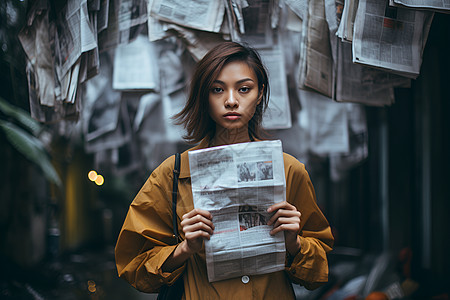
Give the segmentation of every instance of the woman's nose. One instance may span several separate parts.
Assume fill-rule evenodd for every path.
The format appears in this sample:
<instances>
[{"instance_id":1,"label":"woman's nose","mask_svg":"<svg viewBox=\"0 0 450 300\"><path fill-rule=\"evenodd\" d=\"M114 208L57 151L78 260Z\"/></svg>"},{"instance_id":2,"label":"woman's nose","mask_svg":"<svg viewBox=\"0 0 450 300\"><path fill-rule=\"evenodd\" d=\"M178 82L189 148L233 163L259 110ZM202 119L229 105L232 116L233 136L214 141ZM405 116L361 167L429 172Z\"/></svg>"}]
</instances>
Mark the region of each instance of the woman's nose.
<instances>
[{"instance_id":1,"label":"woman's nose","mask_svg":"<svg viewBox=\"0 0 450 300\"><path fill-rule=\"evenodd\" d=\"M228 107L238 107L239 104L236 95L232 92L230 92L225 102L225 106Z\"/></svg>"}]
</instances>

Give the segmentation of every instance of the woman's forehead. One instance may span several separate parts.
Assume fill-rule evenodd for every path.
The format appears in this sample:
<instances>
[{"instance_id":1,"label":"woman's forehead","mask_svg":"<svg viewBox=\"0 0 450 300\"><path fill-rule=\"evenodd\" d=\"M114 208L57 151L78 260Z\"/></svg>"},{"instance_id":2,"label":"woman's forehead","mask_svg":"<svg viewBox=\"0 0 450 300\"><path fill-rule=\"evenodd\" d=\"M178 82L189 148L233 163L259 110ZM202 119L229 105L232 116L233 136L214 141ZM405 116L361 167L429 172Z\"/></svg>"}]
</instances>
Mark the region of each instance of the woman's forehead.
<instances>
[{"instance_id":1,"label":"woman's forehead","mask_svg":"<svg viewBox=\"0 0 450 300\"><path fill-rule=\"evenodd\" d=\"M249 78L257 82L257 77L253 69L247 62L243 61L232 61L225 64L220 71L216 79L221 81L228 80L240 80L243 78Z\"/></svg>"}]
</instances>

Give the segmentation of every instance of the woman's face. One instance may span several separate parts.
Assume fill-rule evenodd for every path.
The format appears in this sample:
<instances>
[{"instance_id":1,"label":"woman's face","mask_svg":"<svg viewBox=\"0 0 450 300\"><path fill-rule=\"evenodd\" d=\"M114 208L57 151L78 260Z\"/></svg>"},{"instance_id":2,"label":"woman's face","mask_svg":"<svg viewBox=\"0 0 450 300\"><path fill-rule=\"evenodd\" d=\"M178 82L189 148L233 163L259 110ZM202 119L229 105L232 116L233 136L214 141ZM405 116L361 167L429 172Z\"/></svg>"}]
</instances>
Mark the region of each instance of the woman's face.
<instances>
[{"instance_id":1,"label":"woman's face","mask_svg":"<svg viewBox=\"0 0 450 300\"><path fill-rule=\"evenodd\" d=\"M214 82L209 92L209 113L212 119L215 121L216 125L225 129L247 129L248 123L252 118L257 106L261 100L258 89L258 81L254 72L245 62L239 61L234 61L226 64L223 68Z\"/></svg>"}]
</instances>

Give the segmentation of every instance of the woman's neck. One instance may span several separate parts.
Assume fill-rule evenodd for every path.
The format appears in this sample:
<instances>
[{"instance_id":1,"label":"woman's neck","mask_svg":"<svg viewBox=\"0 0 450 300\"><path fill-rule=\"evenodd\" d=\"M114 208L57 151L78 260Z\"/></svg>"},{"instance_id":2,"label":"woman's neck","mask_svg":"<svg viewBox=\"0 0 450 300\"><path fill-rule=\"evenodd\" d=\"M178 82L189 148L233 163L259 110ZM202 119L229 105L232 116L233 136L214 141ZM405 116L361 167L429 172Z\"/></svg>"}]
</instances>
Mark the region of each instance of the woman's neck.
<instances>
[{"instance_id":1,"label":"woman's neck","mask_svg":"<svg viewBox=\"0 0 450 300\"><path fill-rule=\"evenodd\" d=\"M244 127L236 129L227 129L222 127L218 127L217 126L216 131L214 136L210 142L210 146L216 146L232 144L248 142L252 141L251 140L248 133L248 128Z\"/></svg>"}]
</instances>

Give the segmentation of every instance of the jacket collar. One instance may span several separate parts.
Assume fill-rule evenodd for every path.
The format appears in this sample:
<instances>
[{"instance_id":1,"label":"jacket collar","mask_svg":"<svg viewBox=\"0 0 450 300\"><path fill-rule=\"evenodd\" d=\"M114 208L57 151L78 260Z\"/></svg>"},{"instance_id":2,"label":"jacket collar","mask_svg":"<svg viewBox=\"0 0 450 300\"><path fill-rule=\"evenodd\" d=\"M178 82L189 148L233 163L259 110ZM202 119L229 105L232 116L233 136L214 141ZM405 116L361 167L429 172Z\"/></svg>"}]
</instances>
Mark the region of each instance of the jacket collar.
<instances>
[{"instance_id":1,"label":"jacket collar","mask_svg":"<svg viewBox=\"0 0 450 300\"><path fill-rule=\"evenodd\" d=\"M209 141L206 137L197 145L181 153L181 160L180 173L179 178L189 178L190 176L189 160L188 153L190 151L207 148L209 145Z\"/></svg>"}]
</instances>

